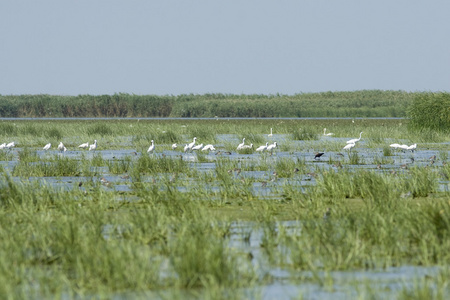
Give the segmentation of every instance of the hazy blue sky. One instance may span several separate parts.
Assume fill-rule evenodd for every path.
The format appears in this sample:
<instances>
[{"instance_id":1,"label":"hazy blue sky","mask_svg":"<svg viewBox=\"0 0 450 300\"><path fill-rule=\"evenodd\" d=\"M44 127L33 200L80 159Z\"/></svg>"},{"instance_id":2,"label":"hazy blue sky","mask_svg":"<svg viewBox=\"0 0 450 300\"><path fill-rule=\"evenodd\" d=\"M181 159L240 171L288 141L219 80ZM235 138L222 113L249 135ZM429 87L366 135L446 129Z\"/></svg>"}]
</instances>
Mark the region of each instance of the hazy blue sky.
<instances>
[{"instance_id":1,"label":"hazy blue sky","mask_svg":"<svg viewBox=\"0 0 450 300\"><path fill-rule=\"evenodd\" d=\"M226 0L153 0L0 0L0 94L33 94L42 93L72 95L83 94L112 94L118 92L140 94L233 93L290 94L305 92L340 91L371 89L417 91L450 91L450 1L380 0L375 1L353 0L266 1Z\"/></svg>"}]
</instances>

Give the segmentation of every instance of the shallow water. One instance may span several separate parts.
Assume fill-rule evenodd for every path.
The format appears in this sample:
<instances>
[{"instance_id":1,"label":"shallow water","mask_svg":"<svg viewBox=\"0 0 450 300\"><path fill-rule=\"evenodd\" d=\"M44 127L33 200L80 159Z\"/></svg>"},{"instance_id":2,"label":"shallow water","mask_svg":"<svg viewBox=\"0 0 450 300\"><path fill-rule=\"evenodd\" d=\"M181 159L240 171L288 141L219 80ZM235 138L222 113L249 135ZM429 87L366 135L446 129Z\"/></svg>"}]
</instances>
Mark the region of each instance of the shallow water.
<instances>
[{"instance_id":1,"label":"shallow water","mask_svg":"<svg viewBox=\"0 0 450 300\"><path fill-rule=\"evenodd\" d=\"M220 157L225 157L233 162L258 164L263 160L267 160L268 170L243 170L238 174L233 170L229 175L235 178L251 180L251 191L255 197L276 199L280 197L279 188L287 185L295 186L303 192L307 187L315 184L315 177L307 173L318 171L333 171L337 170L333 164L339 161L344 163L349 170L368 169L377 172L407 172L400 166L406 164L410 166L431 167L429 158L435 154L438 158L432 167L438 170L443 163L439 158L442 146L450 143L437 144L433 147L423 148L419 146L415 152L392 151L392 156L383 157L383 147L369 148L363 139L352 151L357 152L361 163L349 166L349 153L341 149L348 138L322 138L316 141L288 141L294 151L281 151L282 144L290 138L284 135L274 135L270 141L279 140L280 147L271 155L267 153L240 154L233 151L229 154L218 154L223 148L224 143L240 143L236 135L220 135L216 138L223 144L217 146L217 151L204 154L204 161L199 163L197 153L183 153L179 151L166 150L150 154L156 157L164 156L178 160L180 156L199 172L215 174L216 160ZM377 299L388 297L404 288L411 288L416 281L425 277L434 278L440 269L436 267L421 267L405 266L380 270L357 270L341 272L320 272L316 274L309 272L296 272L271 266L262 252L263 230L259 225L249 222L240 222L231 225L228 247L243 253L250 253L252 257L252 264L257 267L261 276L268 274L274 279L270 284L242 291L250 298L277 299L303 298L308 299L345 299L354 298L376 290ZM138 197L126 194L132 191L131 184L134 178L125 178L124 174L111 174L107 167L94 167L97 174L93 177L28 177L29 181L49 185L62 190L79 189L86 190L80 183L92 180L98 183L102 177L112 184L100 188L123 193L119 201L139 201ZM70 149L66 152L36 150L37 155L43 159L57 155L77 159L85 158L91 159L100 153L104 160L121 160L127 158L135 161L142 155L149 155L131 148L131 138L129 149L105 149L101 147L95 152L83 151L76 149ZM298 173L286 178L278 178L273 175L276 161L281 158L304 162L307 171ZM182 175L173 184L181 193L197 187L197 179ZM142 182L158 184L160 189L164 190L164 183L173 174L157 174L141 177ZM277 228L282 227L289 234L301 234L301 222L277 222ZM0 161L0 165L11 174L17 162L19 147L13 150L13 161ZM328 151L319 159L314 159L314 153L324 148L324 143L336 143L337 147L333 151ZM160 293L144 293L153 298L171 298L171 290ZM204 185L210 192L218 192L221 188L216 180ZM448 191L450 184L448 179L439 178L439 191ZM120 293L112 296L114 300L138 296L134 293ZM108 239L112 233L111 225L105 224L103 237ZM376 159L386 159L379 169ZM317 276L324 282L332 282L327 285L317 283ZM14 181L20 181L24 178L13 177ZM183 299L195 298L187 295ZM449 158L449 150L444 150Z\"/></svg>"}]
</instances>

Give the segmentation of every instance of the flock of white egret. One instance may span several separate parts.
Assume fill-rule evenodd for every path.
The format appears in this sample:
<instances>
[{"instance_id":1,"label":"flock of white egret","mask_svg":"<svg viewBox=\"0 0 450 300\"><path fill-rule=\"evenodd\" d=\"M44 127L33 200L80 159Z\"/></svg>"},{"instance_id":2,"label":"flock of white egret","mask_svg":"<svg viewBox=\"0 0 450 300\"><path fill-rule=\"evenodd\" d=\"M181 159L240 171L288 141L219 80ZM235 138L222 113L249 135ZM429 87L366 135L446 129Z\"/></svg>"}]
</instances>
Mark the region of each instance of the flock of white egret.
<instances>
[{"instance_id":1,"label":"flock of white egret","mask_svg":"<svg viewBox=\"0 0 450 300\"><path fill-rule=\"evenodd\" d=\"M0 145L0 149L10 149L14 147L15 147L15 142L11 142L7 144L5 143L4 143Z\"/></svg>"},{"instance_id":2,"label":"flock of white egret","mask_svg":"<svg viewBox=\"0 0 450 300\"><path fill-rule=\"evenodd\" d=\"M396 149L408 150L413 151L417 148L417 144L413 144L409 146L405 144L403 144L393 143L395 144L391 144L390 147Z\"/></svg>"},{"instance_id":3,"label":"flock of white egret","mask_svg":"<svg viewBox=\"0 0 450 300\"><path fill-rule=\"evenodd\" d=\"M211 144L203 145L203 143L196 145L197 138L195 136L192 142L185 145L183 150L185 153L195 151L214 151L217 149ZM256 152L270 152L272 153L274 149L278 147L277 141L270 145L268 141L266 144L262 145L255 149ZM360 132L360 137L348 140L342 150L347 150L349 151L356 146L356 145L361 139L363 132ZM395 143L390 145L391 148L398 149L414 151L417 147L417 144L408 145ZM94 140L94 143L90 144L87 142L79 145L78 148L84 149L88 149L90 151L95 151L97 148L97 140ZM245 145L245 138L243 138L242 142L237 146L236 150L253 149L253 143ZM4 143L0 145L0 149L10 149L16 146L14 142L7 143L9 144ZM151 145L146 152L151 154L154 153L156 146L154 140L151 140ZM57 148L60 152L64 152L68 150L61 141ZM51 143L47 143L43 148L43 150L51 150ZM326 128L324 128L323 133L324 136L331 136L335 133L326 133ZM175 143L171 147L173 151L179 146ZM267 137L273 137L272 128L271 127L270 133ZM319 157L316 152L316 158Z\"/></svg>"}]
</instances>

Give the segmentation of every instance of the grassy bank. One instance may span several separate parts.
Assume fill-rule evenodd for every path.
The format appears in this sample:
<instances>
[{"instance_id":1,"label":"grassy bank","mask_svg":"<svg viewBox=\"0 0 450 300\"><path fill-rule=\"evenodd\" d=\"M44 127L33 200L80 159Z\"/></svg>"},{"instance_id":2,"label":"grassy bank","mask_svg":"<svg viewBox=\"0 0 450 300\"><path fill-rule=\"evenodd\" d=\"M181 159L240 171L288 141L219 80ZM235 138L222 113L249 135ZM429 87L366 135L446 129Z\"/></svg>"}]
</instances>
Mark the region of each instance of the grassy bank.
<instances>
[{"instance_id":1,"label":"grassy bank","mask_svg":"<svg viewBox=\"0 0 450 300\"><path fill-rule=\"evenodd\" d=\"M68 96L44 95L0 95L0 117L188 117L323 117L405 117L407 107L411 104L414 97L421 94L398 91L364 90L351 92L306 93L291 95L245 95L217 94L166 96L120 94L108 95L90 95Z\"/></svg>"}]
</instances>

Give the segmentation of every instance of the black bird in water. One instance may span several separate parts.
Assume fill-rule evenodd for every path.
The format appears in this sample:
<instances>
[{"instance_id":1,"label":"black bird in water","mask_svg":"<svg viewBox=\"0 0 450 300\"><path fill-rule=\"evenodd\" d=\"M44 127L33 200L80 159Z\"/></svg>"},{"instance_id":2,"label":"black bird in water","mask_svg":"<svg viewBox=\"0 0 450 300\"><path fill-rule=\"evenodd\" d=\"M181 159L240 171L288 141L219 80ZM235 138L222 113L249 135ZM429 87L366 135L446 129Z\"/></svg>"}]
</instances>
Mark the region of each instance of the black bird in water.
<instances>
[{"instance_id":1,"label":"black bird in water","mask_svg":"<svg viewBox=\"0 0 450 300\"><path fill-rule=\"evenodd\" d=\"M323 154L324 156L324 153L322 152L316 152L315 155L314 159L320 158Z\"/></svg>"}]
</instances>

